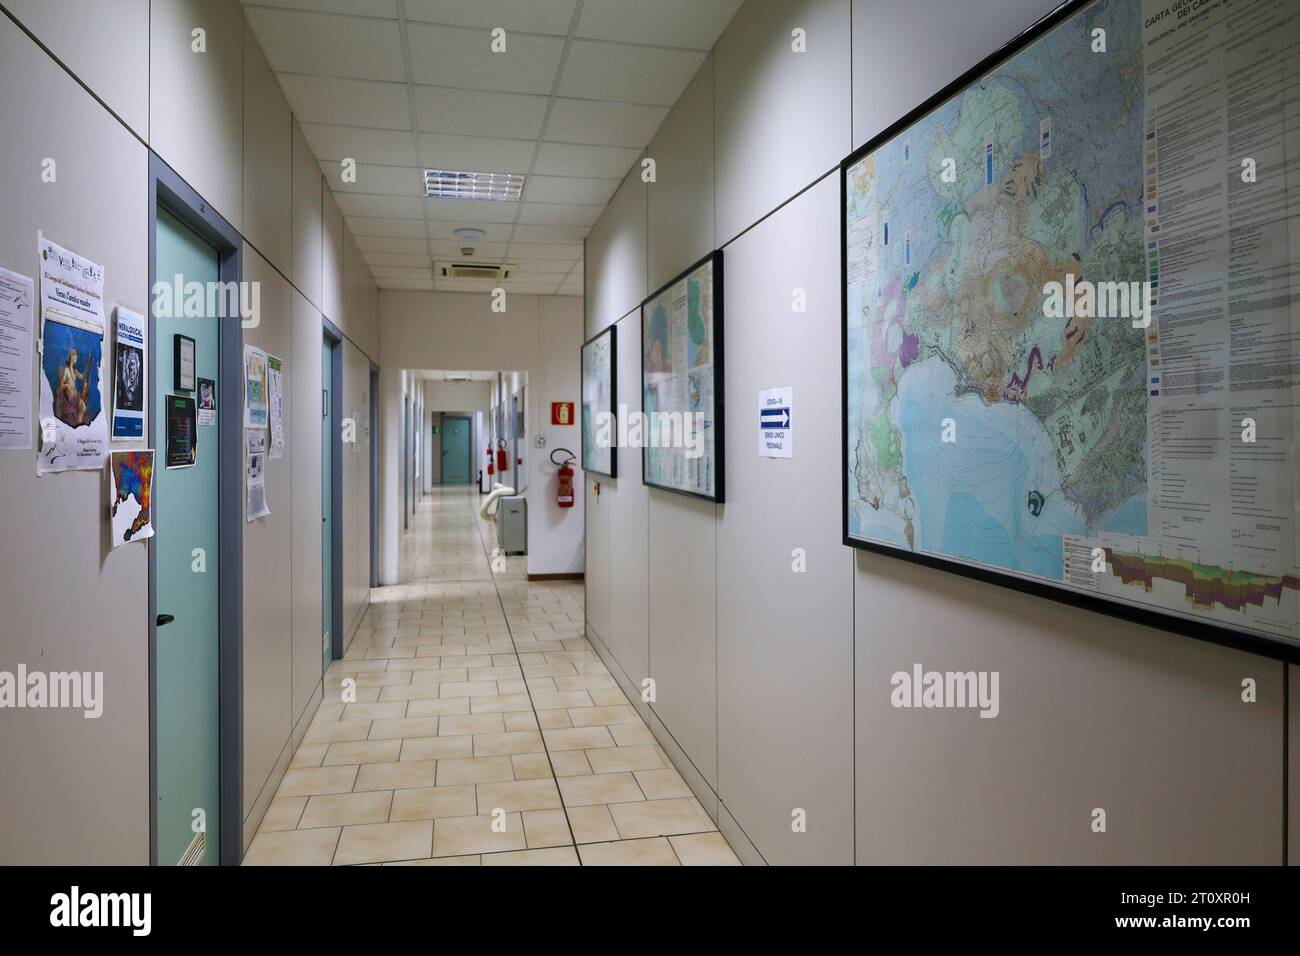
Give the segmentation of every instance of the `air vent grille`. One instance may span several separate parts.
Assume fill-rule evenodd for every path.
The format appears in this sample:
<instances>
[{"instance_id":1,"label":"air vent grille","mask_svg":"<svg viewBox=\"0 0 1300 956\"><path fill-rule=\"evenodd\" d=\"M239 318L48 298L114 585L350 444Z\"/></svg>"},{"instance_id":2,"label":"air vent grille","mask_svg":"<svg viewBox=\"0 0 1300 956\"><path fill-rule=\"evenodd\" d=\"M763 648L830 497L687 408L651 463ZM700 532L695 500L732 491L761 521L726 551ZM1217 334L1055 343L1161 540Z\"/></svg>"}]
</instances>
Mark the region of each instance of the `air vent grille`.
<instances>
[{"instance_id":1,"label":"air vent grille","mask_svg":"<svg viewBox=\"0 0 1300 956\"><path fill-rule=\"evenodd\" d=\"M435 273L438 278L459 279L475 279L497 281L509 278L512 266L508 264L499 264L456 262L437 262L435 266Z\"/></svg>"}]
</instances>

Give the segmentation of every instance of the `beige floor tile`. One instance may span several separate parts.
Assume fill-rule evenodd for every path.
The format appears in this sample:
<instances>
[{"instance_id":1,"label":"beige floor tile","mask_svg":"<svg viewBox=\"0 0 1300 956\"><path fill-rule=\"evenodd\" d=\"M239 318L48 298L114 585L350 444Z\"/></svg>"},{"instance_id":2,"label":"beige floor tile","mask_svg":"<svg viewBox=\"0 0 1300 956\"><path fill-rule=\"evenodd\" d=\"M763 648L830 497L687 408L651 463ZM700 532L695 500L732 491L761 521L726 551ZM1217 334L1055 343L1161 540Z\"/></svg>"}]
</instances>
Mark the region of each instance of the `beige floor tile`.
<instances>
[{"instance_id":1,"label":"beige floor tile","mask_svg":"<svg viewBox=\"0 0 1300 956\"><path fill-rule=\"evenodd\" d=\"M441 817L471 816L477 814L477 800L475 786L471 785L406 789L394 791L393 800L389 819L394 822L408 820L431 819Z\"/></svg>"},{"instance_id":2,"label":"beige floor tile","mask_svg":"<svg viewBox=\"0 0 1300 956\"><path fill-rule=\"evenodd\" d=\"M713 831L716 827L694 798L672 798L668 799L614 804L609 808L621 836L625 839L664 835Z\"/></svg>"},{"instance_id":3,"label":"beige floor tile","mask_svg":"<svg viewBox=\"0 0 1300 956\"><path fill-rule=\"evenodd\" d=\"M566 806L585 806L601 804L610 804L644 800L644 796L632 774L625 772L582 776L559 777L557 782Z\"/></svg>"},{"instance_id":4,"label":"beige floor tile","mask_svg":"<svg viewBox=\"0 0 1300 956\"><path fill-rule=\"evenodd\" d=\"M542 730L548 751L564 750L589 750L597 748L614 747L615 743L605 726Z\"/></svg>"},{"instance_id":5,"label":"beige floor tile","mask_svg":"<svg viewBox=\"0 0 1300 956\"><path fill-rule=\"evenodd\" d=\"M507 755L544 752L541 734L535 730L517 732L473 734L474 756Z\"/></svg>"},{"instance_id":6,"label":"beige floor tile","mask_svg":"<svg viewBox=\"0 0 1300 956\"><path fill-rule=\"evenodd\" d=\"M424 737L408 738L402 741L401 760L430 760L469 757L473 756L473 738L469 735L445 737Z\"/></svg>"},{"instance_id":7,"label":"beige floor tile","mask_svg":"<svg viewBox=\"0 0 1300 956\"><path fill-rule=\"evenodd\" d=\"M406 716L407 702L403 701L380 703L358 703L345 705L342 721L383 719L388 718L398 718Z\"/></svg>"},{"instance_id":8,"label":"beige floor tile","mask_svg":"<svg viewBox=\"0 0 1300 956\"><path fill-rule=\"evenodd\" d=\"M478 866L482 864L479 855L441 857L416 860L394 861L388 862L382 865L389 866Z\"/></svg>"},{"instance_id":9,"label":"beige floor tile","mask_svg":"<svg viewBox=\"0 0 1300 956\"><path fill-rule=\"evenodd\" d=\"M582 864L590 866L676 866L680 864L671 846L664 837L656 837L648 839L626 840L616 842L587 844L579 847Z\"/></svg>"},{"instance_id":10,"label":"beige floor tile","mask_svg":"<svg viewBox=\"0 0 1300 956\"><path fill-rule=\"evenodd\" d=\"M606 804L591 806L567 806L567 814L574 838L579 843L614 841L619 840L619 834Z\"/></svg>"},{"instance_id":11,"label":"beige floor tile","mask_svg":"<svg viewBox=\"0 0 1300 956\"><path fill-rule=\"evenodd\" d=\"M540 710L536 712L539 728L543 730L552 730L572 727L572 722L566 709L552 709L550 710Z\"/></svg>"},{"instance_id":12,"label":"beige floor tile","mask_svg":"<svg viewBox=\"0 0 1300 956\"><path fill-rule=\"evenodd\" d=\"M542 692L534 691L533 696L534 706L539 710L562 708L588 708L592 707L592 701L585 690L561 692Z\"/></svg>"},{"instance_id":13,"label":"beige floor tile","mask_svg":"<svg viewBox=\"0 0 1300 956\"><path fill-rule=\"evenodd\" d=\"M494 815L483 815L437 819L434 825L433 856L449 856L526 849L526 842L520 813L507 813L501 819L504 823L504 830L500 832L493 831Z\"/></svg>"},{"instance_id":14,"label":"beige floor tile","mask_svg":"<svg viewBox=\"0 0 1300 956\"><path fill-rule=\"evenodd\" d=\"M354 765L324 768L291 769L286 772L277 793L277 797L306 796L318 794L343 793L351 791L358 772L358 767Z\"/></svg>"},{"instance_id":15,"label":"beige floor tile","mask_svg":"<svg viewBox=\"0 0 1300 956\"><path fill-rule=\"evenodd\" d=\"M741 865L739 860L723 836L715 832L673 836L668 839L683 866L737 866Z\"/></svg>"},{"instance_id":16,"label":"beige floor tile","mask_svg":"<svg viewBox=\"0 0 1300 956\"><path fill-rule=\"evenodd\" d=\"M460 716L449 716L441 719L440 734L444 736L452 735L504 733L504 722L501 713L484 714Z\"/></svg>"},{"instance_id":17,"label":"beige floor tile","mask_svg":"<svg viewBox=\"0 0 1300 956\"><path fill-rule=\"evenodd\" d=\"M679 797L692 797L692 792L675 768L636 771L634 775L647 800L652 800Z\"/></svg>"},{"instance_id":18,"label":"beige floor tile","mask_svg":"<svg viewBox=\"0 0 1300 956\"><path fill-rule=\"evenodd\" d=\"M455 758L438 761L438 773L436 782L438 786L505 781L513 780L513 766L509 756L492 756L488 757Z\"/></svg>"},{"instance_id":19,"label":"beige floor tile","mask_svg":"<svg viewBox=\"0 0 1300 956\"><path fill-rule=\"evenodd\" d=\"M641 719L629 704L610 706L590 706L569 708L569 716L573 726L616 725L641 725Z\"/></svg>"},{"instance_id":20,"label":"beige floor tile","mask_svg":"<svg viewBox=\"0 0 1300 956\"><path fill-rule=\"evenodd\" d=\"M536 849L484 854L481 859L483 866L580 866L576 851L571 845L546 849Z\"/></svg>"},{"instance_id":21,"label":"beige floor tile","mask_svg":"<svg viewBox=\"0 0 1300 956\"><path fill-rule=\"evenodd\" d=\"M394 763L374 764L365 765L360 768L353 789L357 791L392 790L434 786L437 782L436 777L438 762L431 760L405 760Z\"/></svg>"},{"instance_id":22,"label":"beige floor tile","mask_svg":"<svg viewBox=\"0 0 1300 956\"><path fill-rule=\"evenodd\" d=\"M298 824L300 828L379 823L388 821L392 794L391 790L367 792L311 796Z\"/></svg>"},{"instance_id":23,"label":"beige floor tile","mask_svg":"<svg viewBox=\"0 0 1300 956\"><path fill-rule=\"evenodd\" d=\"M539 729L538 721L536 715L531 712L508 712L502 714L506 732L519 732L531 730L535 731Z\"/></svg>"},{"instance_id":24,"label":"beige floor tile","mask_svg":"<svg viewBox=\"0 0 1300 956\"><path fill-rule=\"evenodd\" d=\"M364 741L331 743L322 764L324 767L345 765L392 762L398 759L401 748L401 740L368 740Z\"/></svg>"},{"instance_id":25,"label":"beige floor tile","mask_svg":"<svg viewBox=\"0 0 1300 956\"><path fill-rule=\"evenodd\" d=\"M470 698L455 698L443 699L412 700L408 704L407 717L419 717L453 715L462 715L470 713Z\"/></svg>"},{"instance_id":26,"label":"beige floor tile","mask_svg":"<svg viewBox=\"0 0 1300 956\"><path fill-rule=\"evenodd\" d=\"M567 817L563 809L528 810L522 813L527 846L531 849L572 845L574 840L569 828Z\"/></svg>"},{"instance_id":27,"label":"beige floor tile","mask_svg":"<svg viewBox=\"0 0 1300 956\"><path fill-rule=\"evenodd\" d=\"M585 751L577 750L572 751L557 751L549 753L550 762L557 777L572 776L584 776L592 773Z\"/></svg>"},{"instance_id":28,"label":"beige floor tile","mask_svg":"<svg viewBox=\"0 0 1300 956\"><path fill-rule=\"evenodd\" d=\"M551 779L551 768L549 759L545 753L512 754L512 763L516 780Z\"/></svg>"},{"instance_id":29,"label":"beige floor tile","mask_svg":"<svg viewBox=\"0 0 1300 956\"><path fill-rule=\"evenodd\" d=\"M274 832L270 831L258 832L243 860L243 865L316 866L329 866L339 839L340 828L322 828L317 829Z\"/></svg>"},{"instance_id":30,"label":"beige floor tile","mask_svg":"<svg viewBox=\"0 0 1300 956\"><path fill-rule=\"evenodd\" d=\"M475 714L484 713L531 712L531 705L529 696L526 693L470 697L470 711Z\"/></svg>"},{"instance_id":31,"label":"beige floor tile","mask_svg":"<svg viewBox=\"0 0 1300 956\"><path fill-rule=\"evenodd\" d=\"M667 765L654 745L638 745L626 747L615 747L587 750L587 757L594 773L658 769L663 769Z\"/></svg>"},{"instance_id":32,"label":"beige floor tile","mask_svg":"<svg viewBox=\"0 0 1300 956\"><path fill-rule=\"evenodd\" d=\"M447 698L485 696L498 696L501 692L496 681L463 681L438 684L441 698Z\"/></svg>"},{"instance_id":33,"label":"beige floor tile","mask_svg":"<svg viewBox=\"0 0 1300 956\"><path fill-rule=\"evenodd\" d=\"M394 823L378 823L344 827L334 857L335 865L383 862L396 860L428 858L431 854L433 821L414 821Z\"/></svg>"},{"instance_id":34,"label":"beige floor tile","mask_svg":"<svg viewBox=\"0 0 1300 956\"><path fill-rule=\"evenodd\" d=\"M545 778L532 780L481 783L477 784L478 814L487 814L500 807L508 811L525 810L542 810L562 807L559 791L554 780Z\"/></svg>"},{"instance_id":35,"label":"beige floor tile","mask_svg":"<svg viewBox=\"0 0 1300 956\"><path fill-rule=\"evenodd\" d=\"M373 740L396 739L415 737L437 736L438 732L438 717L411 717L376 720L372 722L369 739Z\"/></svg>"},{"instance_id":36,"label":"beige floor tile","mask_svg":"<svg viewBox=\"0 0 1300 956\"><path fill-rule=\"evenodd\" d=\"M619 747L642 745L653 745L655 741L653 735L645 725L639 722L638 723L614 724L610 725L609 729Z\"/></svg>"},{"instance_id":37,"label":"beige floor tile","mask_svg":"<svg viewBox=\"0 0 1300 956\"><path fill-rule=\"evenodd\" d=\"M311 724L304 738L304 744L314 744L345 741L358 741L367 739L371 723L370 719L355 719L344 721L330 721Z\"/></svg>"},{"instance_id":38,"label":"beige floor tile","mask_svg":"<svg viewBox=\"0 0 1300 956\"><path fill-rule=\"evenodd\" d=\"M328 744L324 743L317 744L302 744L291 760L290 768L295 769L319 767L328 748Z\"/></svg>"},{"instance_id":39,"label":"beige floor tile","mask_svg":"<svg viewBox=\"0 0 1300 956\"><path fill-rule=\"evenodd\" d=\"M271 801L259 827L259 831L279 831L295 829L309 798L300 795L299 797L279 797Z\"/></svg>"}]
</instances>

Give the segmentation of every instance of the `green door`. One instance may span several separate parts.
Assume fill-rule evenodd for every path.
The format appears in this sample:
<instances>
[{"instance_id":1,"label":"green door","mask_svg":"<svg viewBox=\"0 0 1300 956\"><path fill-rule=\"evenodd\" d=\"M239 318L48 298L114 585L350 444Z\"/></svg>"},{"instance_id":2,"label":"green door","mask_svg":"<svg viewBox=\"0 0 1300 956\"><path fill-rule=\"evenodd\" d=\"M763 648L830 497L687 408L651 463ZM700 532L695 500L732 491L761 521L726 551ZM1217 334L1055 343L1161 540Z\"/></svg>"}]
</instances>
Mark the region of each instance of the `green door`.
<instances>
[{"instance_id":1,"label":"green door","mask_svg":"<svg viewBox=\"0 0 1300 956\"><path fill-rule=\"evenodd\" d=\"M166 468L167 410L178 396L196 398L195 392L179 392L174 388L173 337L179 333L195 340L195 376L218 381L218 318L156 317L154 398L153 406L156 452L154 505L156 564L156 605L159 623L156 638L156 762L157 864L167 866L179 863L195 837L196 819L206 823L204 865L219 863L220 785L218 494L218 430L216 425L196 426L196 463L188 467ZM159 282L218 282L219 253L177 219L159 207L156 228L156 274ZM217 414L238 414L237 410L219 407Z\"/></svg>"},{"instance_id":2,"label":"green door","mask_svg":"<svg viewBox=\"0 0 1300 956\"><path fill-rule=\"evenodd\" d=\"M470 482L470 420L465 417L443 416L441 453L442 469L442 484L465 484Z\"/></svg>"},{"instance_id":3,"label":"green door","mask_svg":"<svg viewBox=\"0 0 1300 956\"><path fill-rule=\"evenodd\" d=\"M323 340L322 365L322 384L323 388L322 405L322 530L323 662L323 668L327 670L332 659L333 601L333 507L333 456L334 406L332 390L333 376L333 345L327 340Z\"/></svg>"}]
</instances>

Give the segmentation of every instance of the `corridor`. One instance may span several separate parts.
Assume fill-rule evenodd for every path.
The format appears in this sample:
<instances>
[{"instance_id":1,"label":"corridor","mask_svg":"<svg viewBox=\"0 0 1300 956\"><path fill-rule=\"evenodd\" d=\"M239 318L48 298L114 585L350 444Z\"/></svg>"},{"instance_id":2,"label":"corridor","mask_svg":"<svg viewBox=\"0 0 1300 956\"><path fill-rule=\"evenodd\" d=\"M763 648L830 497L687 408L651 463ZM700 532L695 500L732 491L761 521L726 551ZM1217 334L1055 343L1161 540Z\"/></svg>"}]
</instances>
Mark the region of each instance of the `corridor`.
<instances>
[{"instance_id":1,"label":"corridor","mask_svg":"<svg viewBox=\"0 0 1300 956\"><path fill-rule=\"evenodd\" d=\"M400 542L401 585L373 589L369 609L343 660L335 661L325 679L325 697L290 765L244 861L248 864L539 865L739 865L736 857L583 636L583 588L580 581L527 582L524 558L493 556L493 527L478 517L479 495L471 488L437 487L419 506ZM355 702L342 702L352 682Z\"/></svg>"}]
</instances>

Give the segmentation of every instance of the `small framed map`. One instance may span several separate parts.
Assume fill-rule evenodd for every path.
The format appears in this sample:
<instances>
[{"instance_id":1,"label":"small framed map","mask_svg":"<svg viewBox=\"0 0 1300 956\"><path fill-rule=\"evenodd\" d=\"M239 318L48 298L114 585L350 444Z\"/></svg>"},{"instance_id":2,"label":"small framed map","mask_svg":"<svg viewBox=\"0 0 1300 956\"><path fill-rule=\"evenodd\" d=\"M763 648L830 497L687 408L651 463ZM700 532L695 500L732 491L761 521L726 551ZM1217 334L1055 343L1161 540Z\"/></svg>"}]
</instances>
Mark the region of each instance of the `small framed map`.
<instances>
[{"instance_id":1,"label":"small framed map","mask_svg":"<svg viewBox=\"0 0 1300 956\"><path fill-rule=\"evenodd\" d=\"M714 251L657 291L642 303L642 411L639 441L642 448L642 481L647 485L718 502L724 501L724 453L722 251Z\"/></svg>"},{"instance_id":2,"label":"small framed map","mask_svg":"<svg viewBox=\"0 0 1300 956\"><path fill-rule=\"evenodd\" d=\"M582 393L582 470L605 475L611 478L617 478L617 433L615 416L618 412L617 403L617 327L611 326L589 340L581 347Z\"/></svg>"},{"instance_id":3,"label":"small framed map","mask_svg":"<svg viewBox=\"0 0 1300 956\"><path fill-rule=\"evenodd\" d=\"M1229 4L1198 4L1184 11L1134 0L1075 0L1062 6L845 159L841 166L844 543L1185 634L1285 658L1300 659L1300 567L1297 563L1299 330L1294 305L1269 278L1295 270L1294 228L1243 197L1267 195L1241 171L1234 103L1252 98L1258 70L1285 70L1274 37L1296 8L1281 0L1259 0L1248 19ZM1268 209L1296 208L1300 189L1278 178ZM1261 114L1251 142L1286 136L1282 119Z\"/></svg>"}]
</instances>

